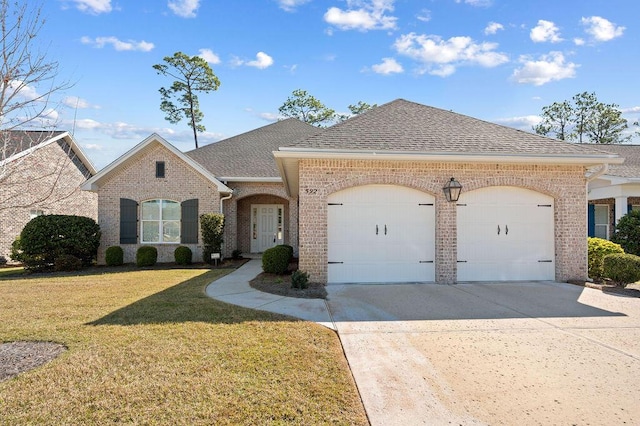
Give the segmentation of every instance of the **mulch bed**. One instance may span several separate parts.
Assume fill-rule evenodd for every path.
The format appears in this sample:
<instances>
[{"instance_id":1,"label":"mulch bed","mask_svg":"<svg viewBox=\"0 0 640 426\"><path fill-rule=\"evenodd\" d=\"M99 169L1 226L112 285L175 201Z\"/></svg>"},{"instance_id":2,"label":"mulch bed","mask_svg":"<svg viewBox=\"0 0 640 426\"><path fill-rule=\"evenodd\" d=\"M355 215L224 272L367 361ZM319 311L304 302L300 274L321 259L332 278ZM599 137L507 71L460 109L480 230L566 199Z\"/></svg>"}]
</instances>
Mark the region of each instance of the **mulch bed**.
<instances>
[{"instance_id":1,"label":"mulch bed","mask_svg":"<svg viewBox=\"0 0 640 426\"><path fill-rule=\"evenodd\" d=\"M635 297L640 298L640 283L630 284L625 287L613 285L606 282L600 283L593 282L573 281L567 281L571 284L577 285L581 286L600 290L604 293L617 295L631 297Z\"/></svg>"},{"instance_id":2,"label":"mulch bed","mask_svg":"<svg viewBox=\"0 0 640 426\"><path fill-rule=\"evenodd\" d=\"M60 355L66 350L65 346L60 344L51 342L25 341L18 341L0 344L0 382L4 381L16 376L21 373L34 369L51 361Z\"/></svg>"},{"instance_id":3,"label":"mulch bed","mask_svg":"<svg viewBox=\"0 0 640 426\"><path fill-rule=\"evenodd\" d=\"M264 292L288 297L305 298L326 299L327 293L324 285L317 283L309 283L308 289L299 289L291 288L291 266L290 271L283 275L272 274L264 272L260 274L249 283L252 288Z\"/></svg>"}]
</instances>

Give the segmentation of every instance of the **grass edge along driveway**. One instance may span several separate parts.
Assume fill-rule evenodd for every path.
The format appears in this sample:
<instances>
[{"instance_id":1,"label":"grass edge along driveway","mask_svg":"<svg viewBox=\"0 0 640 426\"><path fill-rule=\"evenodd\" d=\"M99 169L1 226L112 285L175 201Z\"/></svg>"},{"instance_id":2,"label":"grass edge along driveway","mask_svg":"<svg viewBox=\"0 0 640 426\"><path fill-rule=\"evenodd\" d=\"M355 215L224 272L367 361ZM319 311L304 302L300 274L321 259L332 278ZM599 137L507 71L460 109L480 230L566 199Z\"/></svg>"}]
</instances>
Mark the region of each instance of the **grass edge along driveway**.
<instances>
[{"instance_id":1,"label":"grass edge along driveway","mask_svg":"<svg viewBox=\"0 0 640 426\"><path fill-rule=\"evenodd\" d=\"M53 275L0 280L0 341L52 341L65 344L69 349L60 357L41 367L0 383L0 424L92 424L115 423L168 424L368 424L336 333L318 325L264 312L247 309L212 300L204 294L204 286L223 275L222 271L195 269L170 269L166 270L139 270L76 276Z\"/></svg>"}]
</instances>

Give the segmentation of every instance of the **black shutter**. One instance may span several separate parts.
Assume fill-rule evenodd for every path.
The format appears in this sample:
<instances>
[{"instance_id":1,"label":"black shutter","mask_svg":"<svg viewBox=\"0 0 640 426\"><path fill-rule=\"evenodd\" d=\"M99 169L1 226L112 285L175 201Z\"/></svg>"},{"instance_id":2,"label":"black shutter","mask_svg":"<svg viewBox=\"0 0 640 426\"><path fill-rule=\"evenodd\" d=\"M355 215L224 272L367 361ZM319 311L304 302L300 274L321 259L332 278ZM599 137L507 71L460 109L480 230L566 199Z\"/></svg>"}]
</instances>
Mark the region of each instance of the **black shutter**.
<instances>
[{"instance_id":1,"label":"black shutter","mask_svg":"<svg viewBox=\"0 0 640 426\"><path fill-rule=\"evenodd\" d=\"M198 244L198 199L190 199L192 200L187 200L181 203L181 243L186 244Z\"/></svg>"},{"instance_id":2,"label":"black shutter","mask_svg":"<svg viewBox=\"0 0 640 426\"><path fill-rule=\"evenodd\" d=\"M135 200L120 198L120 244L137 244L137 232L138 228L137 223L137 210L138 204Z\"/></svg>"}]
</instances>

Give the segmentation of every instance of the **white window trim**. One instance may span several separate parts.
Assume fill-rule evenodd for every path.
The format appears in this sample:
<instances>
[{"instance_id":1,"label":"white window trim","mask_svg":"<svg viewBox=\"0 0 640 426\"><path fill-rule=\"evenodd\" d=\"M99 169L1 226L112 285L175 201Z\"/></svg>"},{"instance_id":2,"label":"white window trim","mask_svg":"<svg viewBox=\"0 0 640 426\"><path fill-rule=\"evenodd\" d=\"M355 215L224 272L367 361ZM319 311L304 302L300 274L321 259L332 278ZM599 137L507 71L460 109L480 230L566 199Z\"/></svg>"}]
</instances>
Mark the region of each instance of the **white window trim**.
<instances>
[{"instance_id":1,"label":"white window trim","mask_svg":"<svg viewBox=\"0 0 640 426\"><path fill-rule=\"evenodd\" d=\"M610 237L610 231L611 223L610 225L611 217L611 208L609 204L595 204L594 210L597 207L606 207L607 215L607 222L606 224L598 223L596 221L596 216L594 211L594 228L606 226L606 234L605 239L609 239Z\"/></svg>"},{"instance_id":2,"label":"white window trim","mask_svg":"<svg viewBox=\"0 0 640 426\"><path fill-rule=\"evenodd\" d=\"M139 211L140 217L140 244L148 244L171 245L179 245L181 242L181 225L182 219L180 213L180 218L178 219L179 227L179 233L177 242L168 242L162 241L163 237L162 228L165 221L162 217L162 210L161 206L164 201L176 203L181 207L181 203L175 200L160 198L156 198L150 199L141 202ZM155 220L143 220L143 207L144 203L152 201L159 201L160 211L159 219ZM159 226L158 233L160 241L144 241L144 222L159 222ZM172 219L165 222L177 221Z\"/></svg>"}]
</instances>

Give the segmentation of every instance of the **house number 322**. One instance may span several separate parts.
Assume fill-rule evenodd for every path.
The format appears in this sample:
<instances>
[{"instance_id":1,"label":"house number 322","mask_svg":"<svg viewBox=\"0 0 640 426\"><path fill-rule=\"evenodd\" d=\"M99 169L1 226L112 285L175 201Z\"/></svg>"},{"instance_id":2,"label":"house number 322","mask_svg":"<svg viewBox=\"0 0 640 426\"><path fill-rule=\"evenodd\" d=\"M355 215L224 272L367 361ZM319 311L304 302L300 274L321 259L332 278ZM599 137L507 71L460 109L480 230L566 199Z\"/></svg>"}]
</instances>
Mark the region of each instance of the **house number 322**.
<instances>
[{"instance_id":1,"label":"house number 322","mask_svg":"<svg viewBox=\"0 0 640 426\"><path fill-rule=\"evenodd\" d=\"M305 188L305 194L308 194L313 195L317 194L318 190L317 189Z\"/></svg>"}]
</instances>

